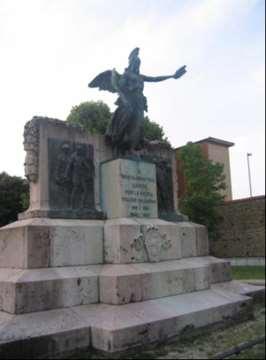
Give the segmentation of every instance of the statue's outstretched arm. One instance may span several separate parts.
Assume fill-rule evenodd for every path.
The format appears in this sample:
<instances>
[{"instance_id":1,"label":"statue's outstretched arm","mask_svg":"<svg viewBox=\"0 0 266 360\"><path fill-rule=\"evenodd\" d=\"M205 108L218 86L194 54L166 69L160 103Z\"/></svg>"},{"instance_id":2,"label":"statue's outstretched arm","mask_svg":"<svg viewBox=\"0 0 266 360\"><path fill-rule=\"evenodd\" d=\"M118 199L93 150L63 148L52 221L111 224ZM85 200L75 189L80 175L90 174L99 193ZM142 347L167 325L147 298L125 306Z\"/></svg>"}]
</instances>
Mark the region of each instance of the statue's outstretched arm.
<instances>
[{"instance_id":1,"label":"statue's outstretched arm","mask_svg":"<svg viewBox=\"0 0 266 360\"><path fill-rule=\"evenodd\" d=\"M147 82L158 82L166 80L172 78L177 79L184 75L186 72L186 66L183 66L175 72L175 74L167 76L159 76L155 77L142 75L143 80Z\"/></svg>"}]
</instances>

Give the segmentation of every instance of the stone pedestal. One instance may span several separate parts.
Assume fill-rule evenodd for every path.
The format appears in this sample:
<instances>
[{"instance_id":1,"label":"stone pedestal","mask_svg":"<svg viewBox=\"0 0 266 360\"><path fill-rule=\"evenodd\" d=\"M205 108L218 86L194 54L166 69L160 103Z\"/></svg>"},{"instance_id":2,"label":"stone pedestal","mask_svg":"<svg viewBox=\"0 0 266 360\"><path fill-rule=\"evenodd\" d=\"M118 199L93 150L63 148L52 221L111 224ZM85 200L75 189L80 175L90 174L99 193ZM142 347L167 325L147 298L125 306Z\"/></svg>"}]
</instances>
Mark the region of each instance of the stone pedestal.
<instances>
[{"instance_id":1,"label":"stone pedestal","mask_svg":"<svg viewBox=\"0 0 266 360\"><path fill-rule=\"evenodd\" d=\"M101 184L102 208L106 213L108 218L125 218L129 217L140 218L158 218L157 190L156 181L156 168L154 164L147 162L122 159L104 162L101 167Z\"/></svg>"},{"instance_id":2,"label":"stone pedestal","mask_svg":"<svg viewBox=\"0 0 266 360\"><path fill-rule=\"evenodd\" d=\"M30 219L16 222L0 229L0 359L41 357L52 358L66 352L90 347L109 352L115 352L169 338L180 334L189 327L197 329L230 320L238 321L251 317L252 301L246 294L256 294L265 289L231 282L230 263L208 255L208 235L204 226L186 222L176 224L158 219L134 218L123 218L104 221L48 219Z\"/></svg>"},{"instance_id":3,"label":"stone pedestal","mask_svg":"<svg viewBox=\"0 0 266 360\"><path fill-rule=\"evenodd\" d=\"M46 126L39 120L37 133L33 133L28 151L32 155L28 161L28 170L31 181L31 205L24 217L31 217L0 228L0 358L54 358L65 353L90 347L109 352L115 352L180 335L188 329L197 329L228 321L245 319L251 315L252 301L250 294L259 292L257 287L232 282L229 262L209 256L208 232L204 226L188 222L171 222L158 219L157 193L156 189L157 183L155 167L153 163L120 159L105 162L106 153L100 151L94 138L94 151L90 152L92 142L77 130L71 130L64 125L53 121ZM34 137L41 133L38 158L33 168L29 167L30 159L36 160ZM102 216L101 206L109 219L93 219ZM74 165L81 178L72 173ZM69 158L62 154L70 149L71 153ZM97 184L101 177L101 191ZM100 171L99 159L103 160ZM78 217L90 219L74 219ZM80 208L79 204L87 205Z\"/></svg>"}]
</instances>

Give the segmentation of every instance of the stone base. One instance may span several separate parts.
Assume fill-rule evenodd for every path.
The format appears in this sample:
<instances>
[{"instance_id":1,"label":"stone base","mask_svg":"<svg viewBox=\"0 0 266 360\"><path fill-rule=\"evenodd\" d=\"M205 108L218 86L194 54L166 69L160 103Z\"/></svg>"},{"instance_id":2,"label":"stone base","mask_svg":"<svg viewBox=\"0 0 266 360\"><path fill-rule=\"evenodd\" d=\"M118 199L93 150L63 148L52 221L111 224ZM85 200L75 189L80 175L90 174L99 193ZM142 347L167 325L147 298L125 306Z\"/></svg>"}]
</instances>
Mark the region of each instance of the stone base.
<instances>
[{"instance_id":1,"label":"stone base","mask_svg":"<svg viewBox=\"0 0 266 360\"><path fill-rule=\"evenodd\" d=\"M163 220L174 222L181 222L185 221L188 222L189 220L188 216L185 215L179 212L173 211L171 212L167 211L159 211L159 218Z\"/></svg>"},{"instance_id":2,"label":"stone base","mask_svg":"<svg viewBox=\"0 0 266 360\"><path fill-rule=\"evenodd\" d=\"M204 226L188 222L175 223L157 219L133 219L125 218L121 219L106 220L104 228L104 242L105 262L117 264L152 262L157 262L197 256L205 256L209 254L208 232Z\"/></svg>"},{"instance_id":3,"label":"stone base","mask_svg":"<svg viewBox=\"0 0 266 360\"><path fill-rule=\"evenodd\" d=\"M0 269L0 310L13 314L21 314L53 309L69 307L79 305L90 304L99 302L99 280L98 276L100 271L100 265L93 265L86 267L69 267L59 268L37 269L22 270L12 269Z\"/></svg>"},{"instance_id":4,"label":"stone base","mask_svg":"<svg viewBox=\"0 0 266 360\"><path fill-rule=\"evenodd\" d=\"M103 263L103 246L104 222L99 220L74 220L52 219L37 219L39 218L18 221L1 228L0 231L0 268L8 268L25 269L55 267L66 266L74 266L94 264L99 264Z\"/></svg>"},{"instance_id":5,"label":"stone base","mask_svg":"<svg viewBox=\"0 0 266 360\"><path fill-rule=\"evenodd\" d=\"M168 261L157 264L147 263L131 265L94 265L79 267L69 267L34 269L8 269L2 268L0 272L0 310L13 314L19 314L94 303L119 304L124 304L132 302L138 302L206 289L210 288L211 284L231 280L230 267L227 262L211 257L198 257L173 261Z\"/></svg>"},{"instance_id":6,"label":"stone base","mask_svg":"<svg viewBox=\"0 0 266 360\"><path fill-rule=\"evenodd\" d=\"M31 314L15 315L0 312L0 359L21 358L53 358L63 353L75 350L93 348L109 352L114 352L165 340L172 337L197 329L227 321L247 319L251 315L252 305L252 299L239 294L241 286L232 286L228 292L222 284L214 286L210 289L197 292L120 306L99 304L73 307L66 309L53 310ZM251 293L255 286L245 285L245 291ZM265 289L261 287L261 291Z\"/></svg>"},{"instance_id":7,"label":"stone base","mask_svg":"<svg viewBox=\"0 0 266 360\"><path fill-rule=\"evenodd\" d=\"M129 265L105 265L102 269L99 277L100 301L102 303L118 305L126 304L132 302L139 302L159 298L208 289L212 284L231 280L231 273L229 264L221 260L211 257L199 257L170 261L166 261L156 264L148 263Z\"/></svg>"},{"instance_id":8,"label":"stone base","mask_svg":"<svg viewBox=\"0 0 266 360\"><path fill-rule=\"evenodd\" d=\"M101 211L94 209L96 210L84 209L78 209L74 210L70 209L61 210L52 209L50 210L28 210L18 215L19 220L22 220L34 218L40 218L63 219L71 219L92 220L102 220L106 219L106 215Z\"/></svg>"},{"instance_id":9,"label":"stone base","mask_svg":"<svg viewBox=\"0 0 266 360\"><path fill-rule=\"evenodd\" d=\"M105 263L122 264L165 261L198 256L207 256L209 252L208 235L205 227L200 225L187 222L174 223L156 219L117 219L104 221L96 220L76 220L37 218L21 220L8 225L0 229L0 268L13 268L22 269L85 265Z\"/></svg>"},{"instance_id":10,"label":"stone base","mask_svg":"<svg viewBox=\"0 0 266 360\"><path fill-rule=\"evenodd\" d=\"M251 293L254 286L237 286L231 281L230 266L229 262L209 256L208 235L205 227L188 222L173 223L157 219L143 219L81 220L51 219L35 218L16 222L0 229L0 359L31 357L53 358L59 354L91 346L96 349L110 352L114 352L166 339L181 334L188 329L199 328L229 319L237 319L250 314L251 298L244 296Z\"/></svg>"}]
</instances>

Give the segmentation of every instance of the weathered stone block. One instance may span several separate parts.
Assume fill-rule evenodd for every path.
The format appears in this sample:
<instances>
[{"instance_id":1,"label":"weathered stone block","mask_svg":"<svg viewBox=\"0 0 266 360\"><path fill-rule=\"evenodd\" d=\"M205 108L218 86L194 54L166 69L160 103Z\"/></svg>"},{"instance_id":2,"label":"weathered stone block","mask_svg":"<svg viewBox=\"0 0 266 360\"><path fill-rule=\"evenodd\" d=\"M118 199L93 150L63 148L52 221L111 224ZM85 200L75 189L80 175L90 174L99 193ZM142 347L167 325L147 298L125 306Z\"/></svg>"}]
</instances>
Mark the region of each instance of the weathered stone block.
<instances>
[{"instance_id":1,"label":"weathered stone block","mask_svg":"<svg viewBox=\"0 0 266 360\"><path fill-rule=\"evenodd\" d=\"M182 222L177 224L178 226L178 235L181 240L182 254L182 258L197 256L205 256L209 255L208 233L206 227L202 225L197 224L190 222Z\"/></svg>"},{"instance_id":2,"label":"weathered stone block","mask_svg":"<svg viewBox=\"0 0 266 360\"><path fill-rule=\"evenodd\" d=\"M208 232L206 227L202 225L196 224L196 242L197 252L197 256L205 256L209 255L209 245Z\"/></svg>"},{"instance_id":3,"label":"weathered stone block","mask_svg":"<svg viewBox=\"0 0 266 360\"><path fill-rule=\"evenodd\" d=\"M56 226L51 228L50 263L51 267L80 265L97 264L103 263L103 224L96 221L86 221L85 225L72 223L72 225L64 226Z\"/></svg>"},{"instance_id":4,"label":"weathered stone block","mask_svg":"<svg viewBox=\"0 0 266 360\"><path fill-rule=\"evenodd\" d=\"M30 206L28 210L20 215L20 219L37 217L81 219L103 219L103 214L100 210L100 163L112 157L112 152L110 147L106 146L104 136L100 135L90 135L79 127L75 127L64 121L43 117L35 117L25 125L24 132L24 148L27 153L25 163L25 174L30 182Z\"/></svg>"},{"instance_id":5,"label":"weathered stone block","mask_svg":"<svg viewBox=\"0 0 266 360\"><path fill-rule=\"evenodd\" d=\"M50 260L50 251L49 253L50 244L49 229L40 223L35 226L31 226L31 221L20 221L11 224L0 229L0 267L19 268L33 268L48 267Z\"/></svg>"},{"instance_id":6,"label":"weathered stone block","mask_svg":"<svg viewBox=\"0 0 266 360\"><path fill-rule=\"evenodd\" d=\"M210 269L210 279L211 283L216 283L228 281L232 280L232 278L231 267L230 262L223 260L216 259L216 261L211 264Z\"/></svg>"},{"instance_id":7,"label":"weathered stone block","mask_svg":"<svg viewBox=\"0 0 266 360\"><path fill-rule=\"evenodd\" d=\"M180 238L181 244L181 253L183 258L191 257L193 256L197 256L197 245L196 232L196 228L194 224L189 222L180 222L182 223L178 223L178 237Z\"/></svg>"},{"instance_id":8,"label":"weathered stone block","mask_svg":"<svg viewBox=\"0 0 266 360\"><path fill-rule=\"evenodd\" d=\"M237 288L235 294L233 289L226 290L223 285L218 284L211 289L132 304L128 304L121 306L98 304L72 307L71 309L62 309L18 315L11 315L0 311L0 357L4 359L27 357L31 355L33 359L39 356L52 358L67 351L77 350L90 345L97 349L112 352L124 350L140 345L145 345L155 341L161 341L194 329L214 324L230 319L245 319L251 315L251 298L239 295ZM18 344L21 351L16 352Z\"/></svg>"},{"instance_id":9,"label":"weathered stone block","mask_svg":"<svg viewBox=\"0 0 266 360\"><path fill-rule=\"evenodd\" d=\"M99 302L98 276L99 266L92 266L90 267L74 267L64 268L42 269L27 270L1 269L0 282L0 310L13 314L19 314L80 305Z\"/></svg>"},{"instance_id":10,"label":"weathered stone block","mask_svg":"<svg viewBox=\"0 0 266 360\"><path fill-rule=\"evenodd\" d=\"M24 220L13 223L0 229L0 267L5 268L13 268L26 269L65 266L87 265L92 264L99 264L103 262L103 221L79 220L64 220L42 219L32 219Z\"/></svg>"},{"instance_id":11,"label":"weathered stone block","mask_svg":"<svg viewBox=\"0 0 266 360\"><path fill-rule=\"evenodd\" d=\"M125 265L105 265L100 275L100 301L107 304L123 304L131 302L137 302L169 296L206 289L210 287L209 274L209 262L201 263L195 259L188 260L166 261L157 264L147 263L143 264Z\"/></svg>"},{"instance_id":12,"label":"weathered stone block","mask_svg":"<svg viewBox=\"0 0 266 360\"><path fill-rule=\"evenodd\" d=\"M238 318L245 306L245 317L250 316L251 303L249 298L223 291L216 292L211 289L193 293L174 296L133 304L127 304L122 307L114 306L99 309L99 319L94 312L94 318L91 323L92 327L92 346L100 350L111 352L125 350L131 347L140 346L157 341L165 340L176 335L181 334L190 329L191 332L196 329L229 319ZM81 314L86 315L86 310L81 308Z\"/></svg>"},{"instance_id":13,"label":"weathered stone block","mask_svg":"<svg viewBox=\"0 0 266 360\"><path fill-rule=\"evenodd\" d=\"M91 337L90 328L83 319L75 314L72 309L58 309L30 314L16 315L12 315L0 312L0 359L33 359L40 358L53 359L66 353L88 348L91 343Z\"/></svg>"},{"instance_id":14,"label":"weathered stone block","mask_svg":"<svg viewBox=\"0 0 266 360\"><path fill-rule=\"evenodd\" d=\"M146 162L120 159L119 159L103 163L101 168L102 182L102 208L106 213L108 218L122 218L126 217L143 218L157 218L158 216L157 194L156 179L156 169L154 164Z\"/></svg>"},{"instance_id":15,"label":"weathered stone block","mask_svg":"<svg viewBox=\"0 0 266 360\"><path fill-rule=\"evenodd\" d=\"M180 239L178 236L178 225L173 223L157 219L115 219L106 221L104 231L105 242L104 240L105 263L125 263L157 262L166 260L177 259L181 258L181 246Z\"/></svg>"}]
</instances>

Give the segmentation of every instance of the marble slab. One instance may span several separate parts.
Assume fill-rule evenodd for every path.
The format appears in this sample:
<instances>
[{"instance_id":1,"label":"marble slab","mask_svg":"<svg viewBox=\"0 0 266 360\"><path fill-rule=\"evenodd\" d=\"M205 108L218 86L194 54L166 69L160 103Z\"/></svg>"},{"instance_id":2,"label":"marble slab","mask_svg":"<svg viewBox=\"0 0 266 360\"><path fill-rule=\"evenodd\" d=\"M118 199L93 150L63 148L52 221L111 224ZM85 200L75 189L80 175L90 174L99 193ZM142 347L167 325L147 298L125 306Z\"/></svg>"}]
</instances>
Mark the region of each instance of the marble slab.
<instances>
[{"instance_id":1,"label":"marble slab","mask_svg":"<svg viewBox=\"0 0 266 360\"><path fill-rule=\"evenodd\" d=\"M156 181L156 168L154 164L147 162L122 159L116 159L118 160L109 161L102 164L101 171L102 208L106 213L108 218L123 218L127 217L140 218L158 218L157 190Z\"/></svg>"}]
</instances>

